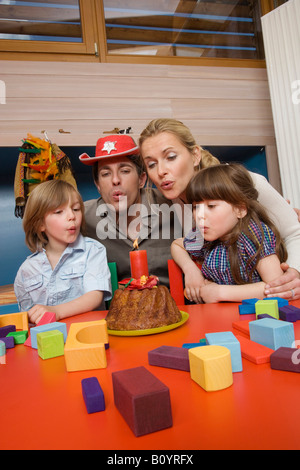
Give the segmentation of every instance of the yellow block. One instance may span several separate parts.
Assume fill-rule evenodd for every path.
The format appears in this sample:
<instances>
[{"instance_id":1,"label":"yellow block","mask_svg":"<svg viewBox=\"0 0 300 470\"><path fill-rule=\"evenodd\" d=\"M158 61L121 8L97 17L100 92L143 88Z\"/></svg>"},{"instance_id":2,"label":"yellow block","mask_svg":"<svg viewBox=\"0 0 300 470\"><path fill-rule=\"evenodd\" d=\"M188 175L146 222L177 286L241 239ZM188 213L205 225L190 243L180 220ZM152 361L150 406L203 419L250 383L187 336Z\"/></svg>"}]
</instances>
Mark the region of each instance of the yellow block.
<instances>
[{"instance_id":1,"label":"yellow block","mask_svg":"<svg viewBox=\"0 0 300 470\"><path fill-rule=\"evenodd\" d=\"M107 330L106 320L99 320L99 321L76 323L71 324L65 345L64 352L66 367L68 372L74 371L104 368L107 366L107 361L106 357L105 344L109 342Z\"/></svg>"},{"instance_id":2,"label":"yellow block","mask_svg":"<svg viewBox=\"0 0 300 470\"><path fill-rule=\"evenodd\" d=\"M16 313L6 314L0 315L0 327L3 327L9 325L14 325L16 326L16 330L24 330L28 331L28 316L27 312L18 312L20 313Z\"/></svg>"},{"instance_id":3,"label":"yellow block","mask_svg":"<svg viewBox=\"0 0 300 470\"><path fill-rule=\"evenodd\" d=\"M223 346L215 345L208 345L189 349L190 373L192 379L207 391L215 391L224 389L232 385L233 381L233 378L230 353L229 349Z\"/></svg>"}]
</instances>

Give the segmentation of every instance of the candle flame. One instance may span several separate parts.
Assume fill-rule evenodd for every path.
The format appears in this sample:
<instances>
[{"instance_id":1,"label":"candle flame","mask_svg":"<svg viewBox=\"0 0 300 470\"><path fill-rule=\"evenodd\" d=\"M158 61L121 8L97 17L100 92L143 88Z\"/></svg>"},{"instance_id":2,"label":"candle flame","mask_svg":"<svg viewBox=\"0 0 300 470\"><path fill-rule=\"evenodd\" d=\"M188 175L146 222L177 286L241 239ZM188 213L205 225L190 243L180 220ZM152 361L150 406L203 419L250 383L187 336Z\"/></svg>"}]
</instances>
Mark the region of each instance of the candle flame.
<instances>
[{"instance_id":1,"label":"candle flame","mask_svg":"<svg viewBox=\"0 0 300 470\"><path fill-rule=\"evenodd\" d=\"M138 239L135 239L134 243L133 244L133 249L139 250L138 249Z\"/></svg>"}]
</instances>

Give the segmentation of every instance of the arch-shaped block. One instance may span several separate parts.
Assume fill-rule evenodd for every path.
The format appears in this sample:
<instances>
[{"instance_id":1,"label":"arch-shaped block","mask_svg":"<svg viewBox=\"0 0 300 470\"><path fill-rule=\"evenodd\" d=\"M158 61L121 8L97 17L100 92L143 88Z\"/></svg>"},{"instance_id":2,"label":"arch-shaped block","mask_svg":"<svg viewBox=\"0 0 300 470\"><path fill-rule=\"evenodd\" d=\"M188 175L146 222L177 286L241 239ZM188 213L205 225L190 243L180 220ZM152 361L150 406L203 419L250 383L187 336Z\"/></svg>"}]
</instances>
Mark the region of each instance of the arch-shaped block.
<instances>
[{"instance_id":1,"label":"arch-shaped block","mask_svg":"<svg viewBox=\"0 0 300 470\"><path fill-rule=\"evenodd\" d=\"M202 387L205 391L217 391L228 387L232 385L233 379L230 350L224 346L214 345L208 345L190 349L189 348L190 371L191 378Z\"/></svg>"},{"instance_id":2,"label":"arch-shaped block","mask_svg":"<svg viewBox=\"0 0 300 470\"><path fill-rule=\"evenodd\" d=\"M108 337L106 320L101 320L97 321L76 323L71 324L65 345L64 353L66 366L68 372L75 371L105 368L107 365L105 346L108 342Z\"/></svg>"}]
</instances>

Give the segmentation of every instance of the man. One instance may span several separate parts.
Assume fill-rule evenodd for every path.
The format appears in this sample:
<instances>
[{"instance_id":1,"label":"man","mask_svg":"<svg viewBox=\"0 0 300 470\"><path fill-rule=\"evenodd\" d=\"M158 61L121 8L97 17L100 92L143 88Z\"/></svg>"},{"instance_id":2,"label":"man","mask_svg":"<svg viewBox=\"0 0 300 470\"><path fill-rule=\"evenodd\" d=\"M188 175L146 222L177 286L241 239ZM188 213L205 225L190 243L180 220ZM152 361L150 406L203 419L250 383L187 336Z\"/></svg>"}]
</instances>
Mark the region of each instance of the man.
<instances>
[{"instance_id":1,"label":"man","mask_svg":"<svg viewBox=\"0 0 300 470\"><path fill-rule=\"evenodd\" d=\"M94 181L100 195L98 199L90 200L85 202L86 235L99 241L106 247L108 262L116 262L119 281L131 277L130 260L129 252L134 249L133 244L136 239L139 248L147 251L149 274L157 276L161 284L169 285L167 260L171 258L170 245L178 233L174 234L174 213L172 209L172 202L164 198L156 189L144 187L147 177L139 156L139 150L134 141L128 134L121 135L117 134L101 138L97 140L95 158L83 153L80 157L81 163L92 166Z\"/></svg>"}]
</instances>

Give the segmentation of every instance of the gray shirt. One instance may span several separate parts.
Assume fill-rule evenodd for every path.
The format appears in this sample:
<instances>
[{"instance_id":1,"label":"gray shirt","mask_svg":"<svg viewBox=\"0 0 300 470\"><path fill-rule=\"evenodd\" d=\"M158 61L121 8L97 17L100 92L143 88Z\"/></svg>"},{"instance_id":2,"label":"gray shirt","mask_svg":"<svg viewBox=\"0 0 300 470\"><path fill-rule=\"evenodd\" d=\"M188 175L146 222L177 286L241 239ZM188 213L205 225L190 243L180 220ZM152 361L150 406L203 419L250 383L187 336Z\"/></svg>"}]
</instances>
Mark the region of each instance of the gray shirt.
<instances>
[{"instance_id":1,"label":"gray shirt","mask_svg":"<svg viewBox=\"0 0 300 470\"><path fill-rule=\"evenodd\" d=\"M182 235L181 230L181 226L174 212L173 202L164 198L156 189L151 188L141 189L141 202L142 208L140 221L141 225L138 240L138 248L147 252L149 275L154 275L158 277L161 284L169 286L168 267L168 259L172 259L170 249L172 241ZM86 236L99 240L106 248L108 262L117 262L118 280L120 281L131 276L129 252L133 249L133 239L128 236L126 228L123 230L120 220L120 227L115 218L115 213L106 205L101 197L85 202Z\"/></svg>"}]
</instances>

